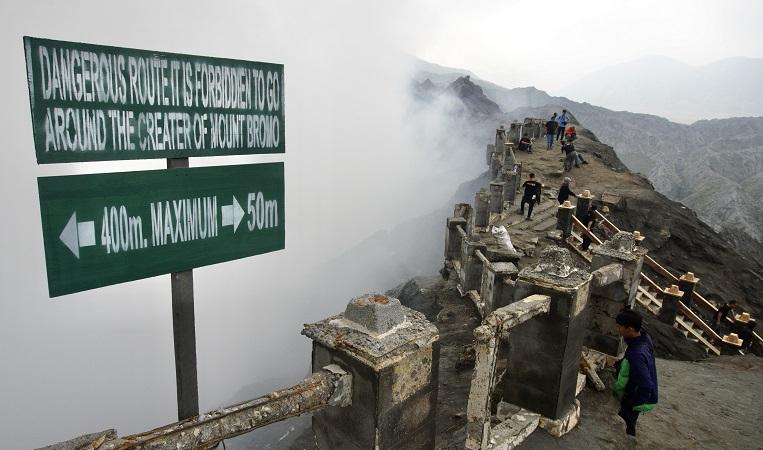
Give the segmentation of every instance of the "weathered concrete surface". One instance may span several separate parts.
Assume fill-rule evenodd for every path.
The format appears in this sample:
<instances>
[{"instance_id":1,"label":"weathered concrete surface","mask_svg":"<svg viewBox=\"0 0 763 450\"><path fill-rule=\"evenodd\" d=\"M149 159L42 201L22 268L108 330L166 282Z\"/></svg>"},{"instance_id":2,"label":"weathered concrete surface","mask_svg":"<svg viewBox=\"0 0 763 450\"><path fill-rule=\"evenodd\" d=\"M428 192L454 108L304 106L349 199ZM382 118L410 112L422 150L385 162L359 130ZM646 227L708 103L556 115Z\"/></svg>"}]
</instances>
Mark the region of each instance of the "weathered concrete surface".
<instances>
[{"instance_id":1,"label":"weathered concrete surface","mask_svg":"<svg viewBox=\"0 0 763 450\"><path fill-rule=\"evenodd\" d=\"M552 419L545 417L540 418L539 426L550 434L555 437L560 437L568 433L577 425L580 418L581 412L580 402L576 399L575 399L572 406L558 419Z\"/></svg>"},{"instance_id":2,"label":"weathered concrete surface","mask_svg":"<svg viewBox=\"0 0 763 450\"><path fill-rule=\"evenodd\" d=\"M36 449L37 450L80 450L89 446L95 447L96 448L101 446L107 440L117 439L117 433L115 429L110 429L99 432L83 435L76 438Z\"/></svg>"},{"instance_id":3,"label":"weathered concrete surface","mask_svg":"<svg viewBox=\"0 0 763 450\"><path fill-rule=\"evenodd\" d=\"M403 312L405 320L398 325L383 333L377 335L369 334L367 330L348 320L342 314L311 324L305 324L302 334L329 348L345 351L354 358L362 362L375 370L379 370L392 364L412 353L433 343L438 337L437 328L427 320L423 314L403 306L399 306Z\"/></svg>"},{"instance_id":4,"label":"weathered concrete surface","mask_svg":"<svg viewBox=\"0 0 763 450\"><path fill-rule=\"evenodd\" d=\"M524 409L519 409L519 411L504 419L492 428L488 443L489 450L510 450L517 447L531 434L536 430L539 424L540 415Z\"/></svg>"},{"instance_id":5,"label":"weathered concrete surface","mask_svg":"<svg viewBox=\"0 0 763 450\"><path fill-rule=\"evenodd\" d=\"M398 299L380 295L364 295L351 300L346 307L344 314L345 319L351 321L369 331L370 334L381 334L390 331L391 329L404 323L406 319L405 314Z\"/></svg>"},{"instance_id":6,"label":"weathered concrete surface","mask_svg":"<svg viewBox=\"0 0 763 450\"><path fill-rule=\"evenodd\" d=\"M585 271L572 266L568 250L549 246L542 252L538 265L520 270L514 295L519 298L534 294L548 295L551 299L550 312L518 326L512 330L509 347L508 374L503 381L503 400L555 419L560 418L574 401L582 343L587 327L587 317L584 313L587 305L591 275Z\"/></svg>"}]
</instances>

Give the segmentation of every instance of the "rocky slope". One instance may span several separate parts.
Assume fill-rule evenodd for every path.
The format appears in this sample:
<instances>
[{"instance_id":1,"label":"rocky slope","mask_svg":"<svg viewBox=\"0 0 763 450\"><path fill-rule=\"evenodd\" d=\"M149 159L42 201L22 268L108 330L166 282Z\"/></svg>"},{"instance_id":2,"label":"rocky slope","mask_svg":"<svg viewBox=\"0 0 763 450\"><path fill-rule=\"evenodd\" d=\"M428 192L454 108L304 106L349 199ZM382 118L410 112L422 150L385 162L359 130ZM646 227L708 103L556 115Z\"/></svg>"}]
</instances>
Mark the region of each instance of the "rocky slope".
<instances>
[{"instance_id":1,"label":"rocky slope","mask_svg":"<svg viewBox=\"0 0 763 450\"><path fill-rule=\"evenodd\" d=\"M545 114L565 108L569 110L604 142L614 147L620 157L631 171L644 173L659 191L697 211L701 218L715 229L729 232L732 242L743 243L747 235L759 242L763 242L763 228L759 225L763 219L763 117L700 121L690 125L679 124L654 115L615 111L585 103L576 102L563 97L553 97L542 91L531 87L508 89L472 76L471 80L483 89L485 95L494 101L512 117L523 117L531 110L546 106ZM422 69L416 79L430 76L443 82L461 77L464 71L455 70L449 77L441 66L436 74Z\"/></svg>"}]
</instances>

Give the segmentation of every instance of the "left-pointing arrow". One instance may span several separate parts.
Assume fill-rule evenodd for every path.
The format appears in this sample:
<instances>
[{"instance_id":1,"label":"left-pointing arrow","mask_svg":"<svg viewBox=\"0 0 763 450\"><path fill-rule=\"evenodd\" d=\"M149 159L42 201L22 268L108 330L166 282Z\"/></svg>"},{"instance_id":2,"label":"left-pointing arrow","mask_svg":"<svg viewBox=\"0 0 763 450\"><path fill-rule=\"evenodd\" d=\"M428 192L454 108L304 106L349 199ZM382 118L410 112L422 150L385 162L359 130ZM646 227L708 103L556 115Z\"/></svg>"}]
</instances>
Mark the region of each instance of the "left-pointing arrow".
<instances>
[{"instance_id":1,"label":"left-pointing arrow","mask_svg":"<svg viewBox=\"0 0 763 450\"><path fill-rule=\"evenodd\" d=\"M76 210L70 218L59 237L66 247L78 258L80 257L79 252L80 247L83 247L95 245L95 226L94 221L77 222Z\"/></svg>"}]
</instances>

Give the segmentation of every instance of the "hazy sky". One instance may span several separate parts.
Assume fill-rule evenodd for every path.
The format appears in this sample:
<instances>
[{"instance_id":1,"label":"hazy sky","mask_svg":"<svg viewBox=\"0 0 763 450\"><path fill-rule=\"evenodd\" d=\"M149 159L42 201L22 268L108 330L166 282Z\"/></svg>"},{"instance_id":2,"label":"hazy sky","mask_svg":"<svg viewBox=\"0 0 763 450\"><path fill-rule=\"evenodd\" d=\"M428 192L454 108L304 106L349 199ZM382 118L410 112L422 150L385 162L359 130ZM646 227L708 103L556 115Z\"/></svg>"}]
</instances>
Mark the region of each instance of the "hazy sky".
<instances>
[{"instance_id":1,"label":"hazy sky","mask_svg":"<svg viewBox=\"0 0 763 450\"><path fill-rule=\"evenodd\" d=\"M399 26L403 29L401 45L424 59L444 65L472 70L483 78L508 87L535 86L555 94L564 94L558 90L581 76L607 66L632 60L649 55L664 55L696 66L732 56L763 57L763 43L760 20L763 15L763 2L756 0L679 0L669 1L649 0L627 1L596 0L562 1L448 1L431 0L422 2L410 2L403 10Z\"/></svg>"},{"instance_id":2,"label":"hazy sky","mask_svg":"<svg viewBox=\"0 0 763 450\"><path fill-rule=\"evenodd\" d=\"M762 9L758 2L542 2L474 1L376 2L344 1L318 2L84 1L4 1L0 4L3 102L0 112L3 146L0 155L0 189L6 201L0 225L0 431L4 448L30 448L113 426L123 434L148 429L176 419L169 280L167 275L57 298L48 299L36 182L38 176L163 168L164 161L37 166L34 156L22 35L162 51L285 63L287 156L194 159L191 166L286 160L286 251L195 270L200 399L204 411L298 381L309 365L309 345L299 334L302 323L339 312L352 295L381 288L371 279L356 280L348 272L316 276L315 266L380 230L441 207L460 183L478 173L484 147L470 148L455 138L449 140L450 149L427 146L420 137L449 135L431 116L424 123L407 116L408 66L403 51L438 63L472 70L486 79L510 86L531 84L551 89L591 70L649 54L663 54L696 64L734 55L761 56L761 41L756 34Z\"/></svg>"}]
</instances>

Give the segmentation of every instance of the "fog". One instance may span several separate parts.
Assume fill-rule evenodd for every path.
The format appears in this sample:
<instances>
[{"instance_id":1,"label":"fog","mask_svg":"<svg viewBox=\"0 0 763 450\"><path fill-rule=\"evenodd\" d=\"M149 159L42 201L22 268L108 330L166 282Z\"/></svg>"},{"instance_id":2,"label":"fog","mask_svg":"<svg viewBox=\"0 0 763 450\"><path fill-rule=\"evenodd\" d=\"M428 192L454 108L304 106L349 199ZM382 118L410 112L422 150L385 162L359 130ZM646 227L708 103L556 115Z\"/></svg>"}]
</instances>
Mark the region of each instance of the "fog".
<instances>
[{"instance_id":1,"label":"fog","mask_svg":"<svg viewBox=\"0 0 763 450\"><path fill-rule=\"evenodd\" d=\"M412 115L407 101L412 60L397 45L393 24L402 12L398 8L338 2L307 8L298 3L202 2L47 2L2 4L3 99L2 120L4 147L0 157L0 181L7 203L0 223L2 240L0 322L0 434L3 448L31 448L114 426L122 436L176 420L175 380L169 275L49 299L35 178L41 176L164 168L164 160L37 166L34 154L22 35L161 51L285 63L286 127L286 154L248 157L195 158L190 166L286 161L286 250L194 270L199 395L201 411L259 395L300 380L309 369L309 340L299 335L303 322L318 320L341 311L352 295L389 288L370 275L360 279L348 271L338 273L322 266L367 237L444 205L458 183L479 173L479 158L470 158L471 145L440 123L436 114ZM357 264L375 255L360 255Z\"/></svg>"}]
</instances>

